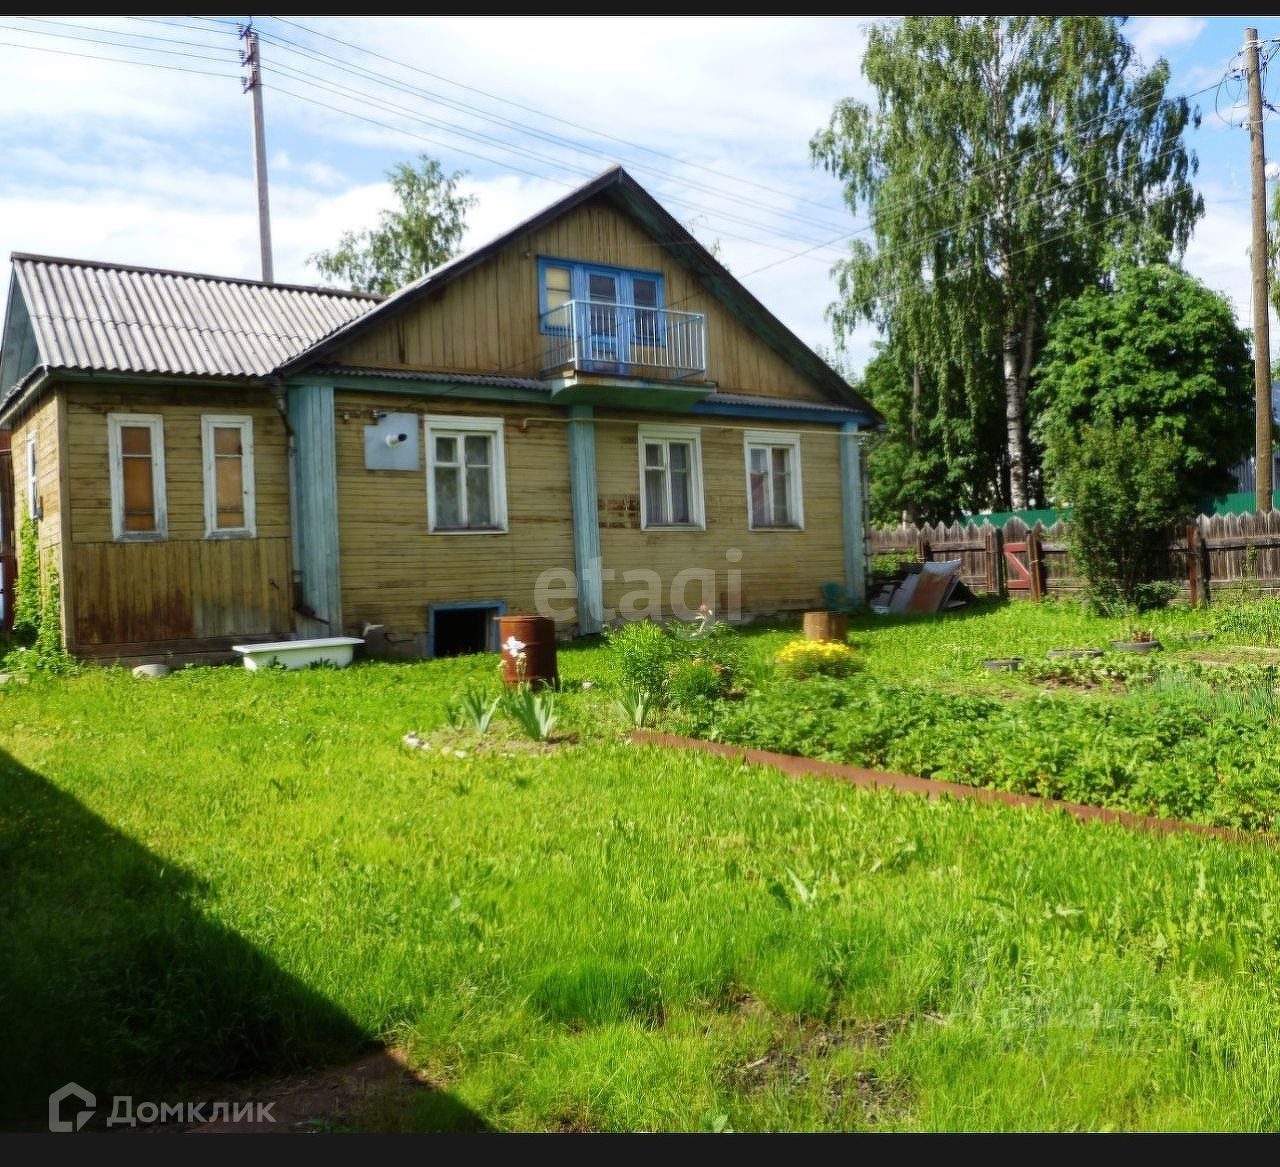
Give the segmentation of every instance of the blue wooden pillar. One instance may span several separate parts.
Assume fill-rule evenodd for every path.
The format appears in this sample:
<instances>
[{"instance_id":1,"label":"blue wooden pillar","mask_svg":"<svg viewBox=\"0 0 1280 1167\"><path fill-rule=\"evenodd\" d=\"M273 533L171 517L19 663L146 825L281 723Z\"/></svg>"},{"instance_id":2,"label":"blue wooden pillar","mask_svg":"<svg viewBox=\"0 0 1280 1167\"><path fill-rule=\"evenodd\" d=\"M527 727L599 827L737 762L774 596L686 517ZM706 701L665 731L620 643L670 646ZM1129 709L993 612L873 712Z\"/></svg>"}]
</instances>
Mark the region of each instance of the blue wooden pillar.
<instances>
[{"instance_id":1,"label":"blue wooden pillar","mask_svg":"<svg viewBox=\"0 0 1280 1167\"><path fill-rule=\"evenodd\" d=\"M341 583L338 536L338 511L334 391L332 386L306 385L288 388L287 411L296 446L291 488L295 490L296 530L292 533L297 545L296 556L302 575L302 607L312 615L297 615L297 630L306 636L342 636Z\"/></svg>"},{"instance_id":2,"label":"blue wooden pillar","mask_svg":"<svg viewBox=\"0 0 1280 1167\"><path fill-rule=\"evenodd\" d=\"M575 564L577 581L579 630L582 635L598 634L603 624L603 597L593 413L591 406L576 405L569 408L568 443Z\"/></svg>"},{"instance_id":3,"label":"blue wooden pillar","mask_svg":"<svg viewBox=\"0 0 1280 1167\"><path fill-rule=\"evenodd\" d=\"M847 422L842 425L839 441L843 536L846 588L850 596L860 602L866 602L867 568L865 541L865 501L862 462L862 438L856 423Z\"/></svg>"}]
</instances>

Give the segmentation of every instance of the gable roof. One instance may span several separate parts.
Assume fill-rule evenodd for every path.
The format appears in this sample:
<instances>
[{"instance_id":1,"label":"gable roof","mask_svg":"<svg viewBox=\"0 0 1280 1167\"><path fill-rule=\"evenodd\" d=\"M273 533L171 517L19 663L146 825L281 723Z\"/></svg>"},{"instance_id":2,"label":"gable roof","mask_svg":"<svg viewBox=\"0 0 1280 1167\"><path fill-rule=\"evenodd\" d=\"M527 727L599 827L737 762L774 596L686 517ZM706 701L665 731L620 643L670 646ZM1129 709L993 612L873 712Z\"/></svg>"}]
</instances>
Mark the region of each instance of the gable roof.
<instances>
[{"instance_id":1,"label":"gable roof","mask_svg":"<svg viewBox=\"0 0 1280 1167\"><path fill-rule=\"evenodd\" d=\"M0 389L8 400L17 382L35 368L121 373L189 375L236 378L265 376L327 334L371 310L380 298L368 294L13 252L13 275L4 336L5 361L0 373Z\"/></svg>"},{"instance_id":2,"label":"gable roof","mask_svg":"<svg viewBox=\"0 0 1280 1167\"><path fill-rule=\"evenodd\" d=\"M488 243L446 263L382 300L373 310L356 317L284 363L278 372L286 376L329 358L343 346L486 262L518 237L542 227L600 195L628 213L746 327L835 403L857 408L883 426L880 413L744 287L703 245L620 166L615 166Z\"/></svg>"}]
</instances>

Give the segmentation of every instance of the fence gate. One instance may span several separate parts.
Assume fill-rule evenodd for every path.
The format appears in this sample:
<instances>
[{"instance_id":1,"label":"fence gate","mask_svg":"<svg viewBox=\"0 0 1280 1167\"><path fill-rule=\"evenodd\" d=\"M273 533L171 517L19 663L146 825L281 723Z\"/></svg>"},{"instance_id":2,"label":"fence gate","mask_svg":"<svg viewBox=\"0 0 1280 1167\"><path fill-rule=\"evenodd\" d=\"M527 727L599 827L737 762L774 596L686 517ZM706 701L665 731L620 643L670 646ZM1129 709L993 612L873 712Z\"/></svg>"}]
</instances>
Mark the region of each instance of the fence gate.
<instances>
[{"instance_id":1,"label":"fence gate","mask_svg":"<svg viewBox=\"0 0 1280 1167\"><path fill-rule=\"evenodd\" d=\"M1011 595L1027 596L1038 602L1043 596L1043 583L1041 569L1040 539L1037 531L1033 529L1028 532L1025 541L1003 542L1003 553L1005 572L1005 587Z\"/></svg>"}]
</instances>

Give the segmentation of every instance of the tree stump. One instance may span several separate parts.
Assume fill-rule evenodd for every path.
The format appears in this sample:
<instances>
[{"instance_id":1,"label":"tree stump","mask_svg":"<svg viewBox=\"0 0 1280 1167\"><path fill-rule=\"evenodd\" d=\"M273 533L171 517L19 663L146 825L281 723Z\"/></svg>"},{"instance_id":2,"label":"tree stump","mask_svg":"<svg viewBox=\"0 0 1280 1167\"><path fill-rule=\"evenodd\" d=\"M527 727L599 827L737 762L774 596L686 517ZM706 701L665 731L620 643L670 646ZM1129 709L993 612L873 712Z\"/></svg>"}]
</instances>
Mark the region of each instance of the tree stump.
<instances>
[{"instance_id":1,"label":"tree stump","mask_svg":"<svg viewBox=\"0 0 1280 1167\"><path fill-rule=\"evenodd\" d=\"M847 642L847 614L840 612L821 610L804 612L803 621L803 632L806 640Z\"/></svg>"}]
</instances>

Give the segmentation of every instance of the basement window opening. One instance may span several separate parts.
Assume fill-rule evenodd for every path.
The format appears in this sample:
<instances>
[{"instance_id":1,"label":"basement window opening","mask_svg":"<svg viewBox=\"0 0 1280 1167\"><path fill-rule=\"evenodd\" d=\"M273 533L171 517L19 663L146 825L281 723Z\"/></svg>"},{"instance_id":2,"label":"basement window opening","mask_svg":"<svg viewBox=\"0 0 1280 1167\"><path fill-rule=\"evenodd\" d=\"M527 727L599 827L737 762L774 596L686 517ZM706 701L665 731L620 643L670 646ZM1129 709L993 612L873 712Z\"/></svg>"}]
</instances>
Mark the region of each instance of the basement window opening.
<instances>
[{"instance_id":1,"label":"basement window opening","mask_svg":"<svg viewBox=\"0 0 1280 1167\"><path fill-rule=\"evenodd\" d=\"M495 617L504 614L505 606L502 601L479 601L475 602L432 604L428 606L428 656L432 658L452 657L498 651L498 627Z\"/></svg>"}]
</instances>

